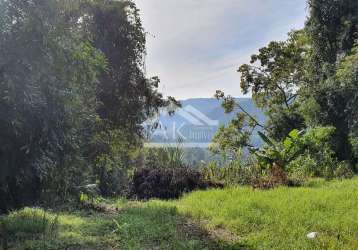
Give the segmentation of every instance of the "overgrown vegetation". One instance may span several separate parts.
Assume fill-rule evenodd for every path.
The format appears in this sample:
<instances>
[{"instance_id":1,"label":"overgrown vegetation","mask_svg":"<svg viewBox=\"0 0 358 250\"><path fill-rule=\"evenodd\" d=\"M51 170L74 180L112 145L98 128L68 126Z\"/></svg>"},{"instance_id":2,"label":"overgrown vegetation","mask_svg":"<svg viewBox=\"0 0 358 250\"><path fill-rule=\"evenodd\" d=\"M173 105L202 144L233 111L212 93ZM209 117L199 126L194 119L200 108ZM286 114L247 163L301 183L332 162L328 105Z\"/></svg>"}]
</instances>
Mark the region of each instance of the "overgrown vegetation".
<instances>
[{"instance_id":1,"label":"overgrown vegetation","mask_svg":"<svg viewBox=\"0 0 358 250\"><path fill-rule=\"evenodd\" d=\"M178 198L185 193L200 189L205 189L217 187L222 187L223 185L211 181L204 178L201 172L185 167L180 168L166 169L154 169L146 168L140 169L134 174L132 188L132 195L139 199L148 199L152 198L169 199L173 199Z\"/></svg>"},{"instance_id":2,"label":"overgrown vegetation","mask_svg":"<svg viewBox=\"0 0 358 250\"><path fill-rule=\"evenodd\" d=\"M145 34L140 21L138 11L134 3L130 1L30 1L1 0L0 20L0 107L1 111L0 122L0 157L2 164L0 171L0 209L4 211L30 204L47 201L52 205L56 201L62 203L77 195L76 188L81 185L94 184L98 185L102 195L121 195L128 189L131 170L136 166L137 150L142 145L140 123L159 109L169 104L157 90L159 78L146 79L143 70L143 63L145 52Z\"/></svg>"},{"instance_id":3,"label":"overgrown vegetation","mask_svg":"<svg viewBox=\"0 0 358 250\"><path fill-rule=\"evenodd\" d=\"M18 247L22 249L71 249L75 248L106 249L245 249L258 249L262 248L277 249L356 249L358 245L358 225L357 221L358 193L357 187L358 179L328 182L317 179L307 182L304 187L296 188L281 187L273 190L263 191L254 190L248 187L231 187L221 190L199 191L189 194L177 201L130 202L123 200L113 200L101 201L106 209L101 212L90 210L57 213L35 209L25 209L0 218L1 222L8 231L7 242L10 249ZM318 232L317 238L309 239L305 236L311 232Z\"/></svg>"},{"instance_id":4,"label":"overgrown vegetation","mask_svg":"<svg viewBox=\"0 0 358 250\"><path fill-rule=\"evenodd\" d=\"M150 168L155 169L162 168L160 169L166 168L171 169L184 167L187 165L184 161L184 155L185 153L180 141L175 146L151 147L144 149L144 165Z\"/></svg>"},{"instance_id":5,"label":"overgrown vegetation","mask_svg":"<svg viewBox=\"0 0 358 250\"><path fill-rule=\"evenodd\" d=\"M222 127L215 136L213 150L224 155L230 154L234 155L244 149L248 150L256 160L253 164L262 170L262 180L257 180L265 186L276 186L271 184L266 185L265 178L280 180L278 184L287 184L291 182L284 176L295 175L295 181L302 180L312 176L321 177L328 179L352 176L352 172L357 170L357 160L355 150L357 123L357 100L356 96L358 92L357 71L357 62L356 58L358 37L358 7L357 2L351 0L337 1L309 0L310 13L304 29L290 32L287 40L282 42L270 42L267 46L260 49L258 54L252 55L250 63L241 65L238 71L241 73L241 88L244 93L251 93L256 105L265 111L268 118L267 124L262 124L230 96L226 96L222 91L218 90L215 96L222 101L226 112L240 110L236 118L226 127ZM259 149L254 148L250 143L253 133L258 133L266 145ZM279 178L273 177L277 173Z\"/></svg>"},{"instance_id":6,"label":"overgrown vegetation","mask_svg":"<svg viewBox=\"0 0 358 250\"><path fill-rule=\"evenodd\" d=\"M145 71L146 37L136 5L133 0L46 0L0 0L0 215L0 235L3 249L259 249L358 249L357 201L358 135L358 0L308 0L309 13L304 29L289 32L287 41L273 41L251 56L251 61L239 67L241 91L246 94L250 93L256 105L265 112L268 122L262 123L231 96L219 90L214 96L221 101L226 112L236 112L236 117L226 126L220 127L210 148L219 161L199 162L193 156L207 152L200 149L183 149L180 141L175 147L144 148L145 136L159 125L143 128L144 122L166 108L171 115L181 104L171 97L164 98L158 90L160 79L156 77L148 78ZM255 134L262 139L262 146L255 148L251 143ZM306 233L319 232L313 240L306 239ZM180 199L176 201L146 201L152 199ZM216 189L189 193L197 189Z\"/></svg>"},{"instance_id":7,"label":"overgrown vegetation","mask_svg":"<svg viewBox=\"0 0 358 250\"><path fill-rule=\"evenodd\" d=\"M6 241L9 249L76 249L80 248L97 249L193 249L218 248L218 243L213 240L207 239L205 231L194 227L189 231L184 226L186 221L173 207L161 206L153 204L135 203L129 203L120 201L106 203L108 207L108 211L100 213L88 211L68 213L70 212L62 212L58 214L51 212L38 209L25 209L18 212L12 213L6 217L0 218L3 226L3 230L7 230ZM120 213L115 212L122 210Z\"/></svg>"},{"instance_id":8,"label":"overgrown vegetation","mask_svg":"<svg viewBox=\"0 0 358 250\"><path fill-rule=\"evenodd\" d=\"M225 229L237 236L232 244L240 250L240 246L247 249L356 249L358 245L358 225L357 221L358 193L357 185L358 179L354 178L350 180L326 182L322 180L316 180L307 182L304 187L296 188L281 187L273 190L263 191L254 190L248 187L231 187L223 190L201 191L186 195L183 199L170 203L178 208L179 213L184 214L191 217L208 230L212 231ZM311 232L318 232L318 238L311 240L305 236Z\"/></svg>"}]
</instances>

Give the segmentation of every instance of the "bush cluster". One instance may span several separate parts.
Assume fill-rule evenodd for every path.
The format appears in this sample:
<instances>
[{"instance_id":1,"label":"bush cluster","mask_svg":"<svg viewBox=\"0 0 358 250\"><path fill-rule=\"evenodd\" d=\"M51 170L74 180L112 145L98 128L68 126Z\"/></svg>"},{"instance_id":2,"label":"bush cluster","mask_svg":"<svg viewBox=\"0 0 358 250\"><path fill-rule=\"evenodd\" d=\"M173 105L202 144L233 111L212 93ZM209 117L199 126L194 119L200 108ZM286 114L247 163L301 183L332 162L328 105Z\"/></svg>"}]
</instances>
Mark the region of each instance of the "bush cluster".
<instances>
[{"instance_id":1,"label":"bush cluster","mask_svg":"<svg viewBox=\"0 0 358 250\"><path fill-rule=\"evenodd\" d=\"M199 189L206 189L212 187L222 187L222 185L205 180L200 172L186 167L181 167L179 168L174 168L170 169L166 168L159 168L155 169L151 168L143 168L136 171L133 177L133 181L131 191L132 196L141 199L159 198L160 199L172 199L179 198L184 193Z\"/></svg>"}]
</instances>

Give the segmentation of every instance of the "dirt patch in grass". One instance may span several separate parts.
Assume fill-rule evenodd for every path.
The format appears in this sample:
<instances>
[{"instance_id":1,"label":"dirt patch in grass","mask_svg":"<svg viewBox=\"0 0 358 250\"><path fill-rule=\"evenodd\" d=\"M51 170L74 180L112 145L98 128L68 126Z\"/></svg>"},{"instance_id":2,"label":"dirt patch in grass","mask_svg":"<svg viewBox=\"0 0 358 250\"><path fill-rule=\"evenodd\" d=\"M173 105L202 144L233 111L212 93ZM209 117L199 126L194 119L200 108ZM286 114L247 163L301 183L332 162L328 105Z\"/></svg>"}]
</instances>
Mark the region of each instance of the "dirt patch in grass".
<instances>
[{"instance_id":1,"label":"dirt patch in grass","mask_svg":"<svg viewBox=\"0 0 358 250\"><path fill-rule=\"evenodd\" d=\"M68 246L63 250L109 250L112 248L98 247L82 246L78 245L74 245L72 246Z\"/></svg>"},{"instance_id":2,"label":"dirt patch in grass","mask_svg":"<svg viewBox=\"0 0 358 250\"><path fill-rule=\"evenodd\" d=\"M223 228L217 227L213 229L207 230L205 228L205 221L197 222L190 218L183 218L177 225L178 232L184 235L185 238L192 238L197 239L205 243L205 249L249 249L249 247L238 243L239 241L239 237L231 232Z\"/></svg>"}]
</instances>

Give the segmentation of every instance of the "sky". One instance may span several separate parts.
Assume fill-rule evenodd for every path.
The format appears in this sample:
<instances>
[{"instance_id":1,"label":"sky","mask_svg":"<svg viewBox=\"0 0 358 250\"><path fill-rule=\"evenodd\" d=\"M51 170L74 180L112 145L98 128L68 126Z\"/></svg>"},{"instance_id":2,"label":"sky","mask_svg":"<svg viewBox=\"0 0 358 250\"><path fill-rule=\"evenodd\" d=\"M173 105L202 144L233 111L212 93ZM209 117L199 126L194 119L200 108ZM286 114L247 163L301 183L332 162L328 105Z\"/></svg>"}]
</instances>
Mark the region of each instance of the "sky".
<instances>
[{"instance_id":1,"label":"sky","mask_svg":"<svg viewBox=\"0 0 358 250\"><path fill-rule=\"evenodd\" d=\"M303 27L307 15L306 0L135 0L141 14L143 25L147 33L147 44L146 71L148 76L158 76L161 80L160 90L166 96L173 96L180 100L191 98L213 97L215 91L219 89L230 95L237 97L243 96L240 90L240 76L237 70L241 64L249 62L251 55L257 52L259 48L265 46L271 41L285 40L289 31L293 29L299 29Z\"/></svg>"}]
</instances>

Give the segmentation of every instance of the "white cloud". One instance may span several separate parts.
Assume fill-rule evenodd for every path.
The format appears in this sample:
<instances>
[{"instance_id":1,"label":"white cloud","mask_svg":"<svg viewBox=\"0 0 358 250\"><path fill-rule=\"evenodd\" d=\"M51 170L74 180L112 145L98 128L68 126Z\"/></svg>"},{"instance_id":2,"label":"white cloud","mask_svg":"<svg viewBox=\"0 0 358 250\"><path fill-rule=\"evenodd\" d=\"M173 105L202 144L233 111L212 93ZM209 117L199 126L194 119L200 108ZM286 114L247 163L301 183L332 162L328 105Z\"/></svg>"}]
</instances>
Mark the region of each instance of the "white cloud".
<instances>
[{"instance_id":1,"label":"white cloud","mask_svg":"<svg viewBox=\"0 0 358 250\"><path fill-rule=\"evenodd\" d=\"M147 44L147 71L149 75L158 75L161 79L164 94L174 96L180 99L194 97L212 97L216 89L222 89L235 96L240 96L239 81L239 76L236 70L240 64L248 61L250 55L270 41L284 39L287 32L294 28L302 28L305 18L305 4L303 0L174 0L135 0L140 9L144 27L149 34Z\"/></svg>"}]
</instances>

